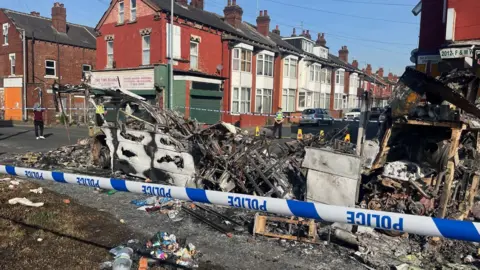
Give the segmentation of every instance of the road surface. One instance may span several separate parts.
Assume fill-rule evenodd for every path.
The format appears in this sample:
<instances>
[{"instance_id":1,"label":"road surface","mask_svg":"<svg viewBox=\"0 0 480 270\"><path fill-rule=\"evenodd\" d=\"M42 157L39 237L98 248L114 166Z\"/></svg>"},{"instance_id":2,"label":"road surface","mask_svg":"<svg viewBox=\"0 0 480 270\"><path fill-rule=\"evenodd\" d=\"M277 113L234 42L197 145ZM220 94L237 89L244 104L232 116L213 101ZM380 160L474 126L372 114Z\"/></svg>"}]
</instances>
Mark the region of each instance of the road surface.
<instances>
[{"instance_id":1,"label":"road surface","mask_svg":"<svg viewBox=\"0 0 480 270\"><path fill-rule=\"evenodd\" d=\"M88 130L85 128L69 127L70 142L68 138L66 129L63 127L51 127L53 128L46 127L44 131L45 140L36 140L34 129L33 127L26 126L4 127L0 126L0 156L11 153L39 152L48 151L67 145L75 144L80 139L86 138L88 135Z\"/></svg>"}]
</instances>

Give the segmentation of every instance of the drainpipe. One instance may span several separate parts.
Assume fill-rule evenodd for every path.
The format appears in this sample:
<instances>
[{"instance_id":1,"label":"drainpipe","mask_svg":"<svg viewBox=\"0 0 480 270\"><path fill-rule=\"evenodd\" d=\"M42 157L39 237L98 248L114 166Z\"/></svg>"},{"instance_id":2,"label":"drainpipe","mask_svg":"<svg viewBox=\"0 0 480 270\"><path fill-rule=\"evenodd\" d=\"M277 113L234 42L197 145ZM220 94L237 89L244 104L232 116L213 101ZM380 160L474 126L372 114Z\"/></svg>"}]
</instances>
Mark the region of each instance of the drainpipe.
<instances>
[{"instance_id":1,"label":"drainpipe","mask_svg":"<svg viewBox=\"0 0 480 270\"><path fill-rule=\"evenodd\" d=\"M27 81L26 70L26 38L25 31L26 30L22 29L23 53L23 95L22 93L23 99L23 107L22 105L23 113L23 121L27 121L27 117L26 94Z\"/></svg>"},{"instance_id":2,"label":"drainpipe","mask_svg":"<svg viewBox=\"0 0 480 270\"><path fill-rule=\"evenodd\" d=\"M169 73L169 107L172 111L173 107L173 47L174 43L173 40L174 34L173 36L174 26L173 28L174 22L174 0L171 0L171 6L170 23L169 40L170 46L168 52L169 50L169 57L170 55L169 64L170 68Z\"/></svg>"}]
</instances>

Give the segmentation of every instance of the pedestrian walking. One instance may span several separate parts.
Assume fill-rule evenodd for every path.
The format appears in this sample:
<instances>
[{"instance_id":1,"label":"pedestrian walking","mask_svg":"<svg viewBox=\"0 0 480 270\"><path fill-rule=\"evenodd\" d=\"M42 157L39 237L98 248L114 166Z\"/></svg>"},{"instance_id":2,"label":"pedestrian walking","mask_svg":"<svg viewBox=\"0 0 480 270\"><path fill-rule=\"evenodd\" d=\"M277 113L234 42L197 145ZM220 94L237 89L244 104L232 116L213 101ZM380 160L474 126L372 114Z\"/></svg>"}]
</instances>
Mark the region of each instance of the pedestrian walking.
<instances>
[{"instance_id":1,"label":"pedestrian walking","mask_svg":"<svg viewBox=\"0 0 480 270\"><path fill-rule=\"evenodd\" d=\"M281 139L282 137L282 129L284 118L283 112L281 107L278 107L278 110L275 116L275 121L273 129L273 134L274 138L278 129L278 138Z\"/></svg>"},{"instance_id":2,"label":"pedestrian walking","mask_svg":"<svg viewBox=\"0 0 480 270\"><path fill-rule=\"evenodd\" d=\"M34 106L34 123L36 139L38 140L41 139L45 139L44 135L43 137L44 127L44 122L43 117L44 109L40 107L40 106L37 102Z\"/></svg>"}]
</instances>

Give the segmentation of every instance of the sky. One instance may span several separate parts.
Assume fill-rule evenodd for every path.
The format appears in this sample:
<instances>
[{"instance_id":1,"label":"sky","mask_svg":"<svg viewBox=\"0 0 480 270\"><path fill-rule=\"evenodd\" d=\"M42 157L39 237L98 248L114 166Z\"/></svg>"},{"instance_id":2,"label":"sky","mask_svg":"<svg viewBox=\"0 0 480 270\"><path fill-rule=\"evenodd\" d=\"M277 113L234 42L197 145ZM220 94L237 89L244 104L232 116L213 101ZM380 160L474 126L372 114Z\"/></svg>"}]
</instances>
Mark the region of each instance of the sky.
<instances>
[{"instance_id":1,"label":"sky","mask_svg":"<svg viewBox=\"0 0 480 270\"><path fill-rule=\"evenodd\" d=\"M406 66L413 65L410 61L411 51L418 47L419 23L420 16L416 17L410 12L419 0L276 0L237 0L237 4L243 8L243 20L254 24L259 10L267 10L271 18L271 30L278 24L282 36L291 36L293 27L297 27L297 34L301 33L301 29L309 30L314 40L319 32L324 33L331 53L337 55L340 48L345 45L349 50L349 63L355 58L359 63L359 67L364 68L367 63L372 65L374 72L380 67L384 67L385 75L391 72L398 75L402 74ZM108 7L111 0L0 0L0 7L28 13L32 11L40 12L42 16L51 17L51 8L54 2L63 2L67 10L67 20L72 23L82 24L94 27ZM205 9L222 15L227 0L205 0Z\"/></svg>"}]
</instances>

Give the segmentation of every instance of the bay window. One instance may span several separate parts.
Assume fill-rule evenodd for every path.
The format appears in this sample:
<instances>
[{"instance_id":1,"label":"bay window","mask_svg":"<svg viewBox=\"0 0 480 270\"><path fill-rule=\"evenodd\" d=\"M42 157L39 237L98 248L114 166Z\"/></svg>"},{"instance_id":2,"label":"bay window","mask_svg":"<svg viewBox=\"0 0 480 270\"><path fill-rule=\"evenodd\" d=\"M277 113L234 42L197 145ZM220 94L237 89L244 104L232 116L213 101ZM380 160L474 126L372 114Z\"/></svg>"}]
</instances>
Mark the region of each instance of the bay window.
<instances>
[{"instance_id":1,"label":"bay window","mask_svg":"<svg viewBox=\"0 0 480 270\"><path fill-rule=\"evenodd\" d=\"M343 103L343 94L341 93L335 93L334 96L334 110L338 110L342 109Z\"/></svg>"},{"instance_id":2,"label":"bay window","mask_svg":"<svg viewBox=\"0 0 480 270\"><path fill-rule=\"evenodd\" d=\"M332 70L331 69L327 69L326 76L326 82L327 84L331 84L332 72Z\"/></svg>"},{"instance_id":3,"label":"bay window","mask_svg":"<svg viewBox=\"0 0 480 270\"><path fill-rule=\"evenodd\" d=\"M294 112L295 110L296 90L297 89L283 89L282 94L282 109L286 112Z\"/></svg>"},{"instance_id":4,"label":"bay window","mask_svg":"<svg viewBox=\"0 0 480 270\"><path fill-rule=\"evenodd\" d=\"M269 76L272 77L273 75L273 65L274 59L273 61L273 56L264 54L259 54L257 57L257 75Z\"/></svg>"},{"instance_id":5,"label":"bay window","mask_svg":"<svg viewBox=\"0 0 480 270\"><path fill-rule=\"evenodd\" d=\"M313 107L316 108L320 108L320 93L314 93L313 96Z\"/></svg>"},{"instance_id":6,"label":"bay window","mask_svg":"<svg viewBox=\"0 0 480 270\"><path fill-rule=\"evenodd\" d=\"M251 51L244 49L239 48L235 48L234 50L233 48L233 70L241 71L246 72L251 72L252 51Z\"/></svg>"},{"instance_id":7,"label":"bay window","mask_svg":"<svg viewBox=\"0 0 480 270\"><path fill-rule=\"evenodd\" d=\"M271 89L257 89L256 92L256 101L255 99L256 112L261 113L271 113L272 107L272 94L273 90Z\"/></svg>"},{"instance_id":8,"label":"bay window","mask_svg":"<svg viewBox=\"0 0 480 270\"><path fill-rule=\"evenodd\" d=\"M316 65L311 65L310 68L310 81L320 82L321 76L320 77L321 70L322 70L320 66Z\"/></svg>"},{"instance_id":9,"label":"bay window","mask_svg":"<svg viewBox=\"0 0 480 270\"><path fill-rule=\"evenodd\" d=\"M232 109L232 113L246 113L250 112L251 97L250 92L251 94L251 89L246 87L235 87L233 88Z\"/></svg>"},{"instance_id":10,"label":"bay window","mask_svg":"<svg viewBox=\"0 0 480 270\"><path fill-rule=\"evenodd\" d=\"M284 59L284 77L295 78L297 78L297 60L289 58L285 58L287 59Z\"/></svg>"},{"instance_id":11,"label":"bay window","mask_svg":"<svg viewBox=\"0 0 480 270\"><path fill-rule=\"evenodd\" d=\"M340 85L344 85L344 76L345 72L342 70L337 70L336 73L336 84Z\"/></svg>"},{"instance_id":12,"label":"bay window","mask_svg":"<svg viewBox=\"0 0 480 270\"><path fill-rule=\"evenodd\" d=\"M330 94L325 93L321 93L320 96L320 108L323 108L329 110L330 108Z\"/></svg>"}]
</instances>

